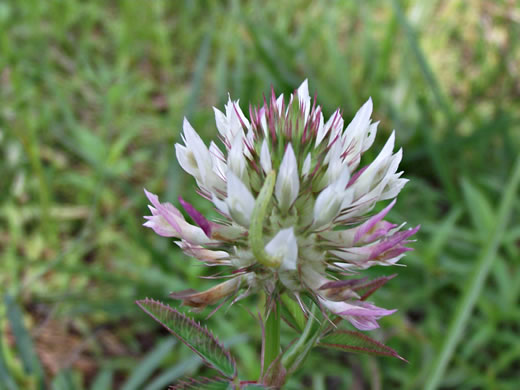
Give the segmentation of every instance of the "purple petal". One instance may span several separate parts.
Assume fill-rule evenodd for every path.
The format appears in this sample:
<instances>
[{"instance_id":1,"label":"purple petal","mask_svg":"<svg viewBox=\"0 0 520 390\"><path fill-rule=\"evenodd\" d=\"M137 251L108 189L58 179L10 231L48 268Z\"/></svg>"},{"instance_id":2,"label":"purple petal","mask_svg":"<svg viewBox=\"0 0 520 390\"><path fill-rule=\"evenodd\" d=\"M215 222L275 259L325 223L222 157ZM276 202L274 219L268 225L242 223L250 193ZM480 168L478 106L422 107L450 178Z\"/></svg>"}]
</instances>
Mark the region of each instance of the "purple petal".
<instances>
[{"instance_id":1,"label":"purple petal","mask_svg":"<svg viewBox=\"0 0 520 390\"><path fill-rule=\"evenodd\" d=\"M194 208L194 206L187 202L181 197L179 195L179 201L185 210L195 222L204 232L208 238L211 238L211 224L199 211Z\"/></svg>"},{"instance_id":2,"label":"purple petal","mask_svg":"<svg viewBox=\"0 0 520 390\"><path fill-rule=\"evenodd\" d=\"M372 247L371 254L370 252L369 258L372 259L376 258L383 253L399 244L414 234L420 229L420 224L414 228L405 231L401 231L394 234L386 240L383 241Z\"/></svg>"},{"instance_id":3,"label":"purple petal","mask_svg":"<svg viewBox=\"0 0 520 390\"><path fill-rule=\"evenodd\" d=\"M360 308L352 308L338 314L347 316L347 319L357 328L361 330L372 330L380 327L376 321L382 317L389 315L395 312L397 310L389 310L378 307L368 302L355 302Z\"/></svg>"},{"instance_id":4,"label":"purple petal","mask_svg":"<svg viewBox=\"0 0 520 390\"><path fill-rule=\"evenodd\" d=\"M373 330L379 328L379 324L376 322L378 321L373 318L367 317L358 317L352 316L348 318L349 322L357 328L357 329L367 331Z\"/></svg>"},{"instance_id":5,"label":"purple petal","mask_svg":"<svg viewBox=\"0 0 520 390\"><path fill-rule=\"evenodd\" d=\"M359 307L361 308L348 309L343 312L337 313L340 315L344 315L360 317L373 317L378 320L380 317L392 314L397 311L396 309L390 310L378 308L371 310L367 310L367 308Z\"/></svg>"},{"instance_id":6,"label":"purple petal","mask_svg":"<svg viewBox=\"0 0 520 390\"><path fill-rule=\"evenodd\" d=\"M153 228L157 234L162 235L159 228L159 231L154 228L155 224L153 223L154 218L164 218L168 224L170 224L179 234L181 231L181 229L174 217L182 217L179 210L169 203L161 204L158 198L158 196L144 189L145 194L154 207L155 207L155 211L151 209L153 216L152 218L145 218L150 220L143 225L145 226Z\"/></svg>"},{"instance_id":7,"label":"purple petal","mask_svg":"<svg viewBox=\"0 0 520 390\"><path fill-rule=\"evenodd\" d=\"M367 243L375 241L388 234L389 231L399 226L388 222L383 220L383 221L379 222L371 233L361 237L363 243Z\"/></svg>"},{"instance_id":8,"label":"purple petal","mask_svg":"<svg viewBox=\"0 0 520 390\"><path fill-rule=\"evenodd\" d=\"M372 217L360 226L356 232L354 239L354 244L360 240L360 238L373 229L377 223L381 221L395 204L397 199L394 199L391 203L380 212Z\"/></svg>"}]
</instances>

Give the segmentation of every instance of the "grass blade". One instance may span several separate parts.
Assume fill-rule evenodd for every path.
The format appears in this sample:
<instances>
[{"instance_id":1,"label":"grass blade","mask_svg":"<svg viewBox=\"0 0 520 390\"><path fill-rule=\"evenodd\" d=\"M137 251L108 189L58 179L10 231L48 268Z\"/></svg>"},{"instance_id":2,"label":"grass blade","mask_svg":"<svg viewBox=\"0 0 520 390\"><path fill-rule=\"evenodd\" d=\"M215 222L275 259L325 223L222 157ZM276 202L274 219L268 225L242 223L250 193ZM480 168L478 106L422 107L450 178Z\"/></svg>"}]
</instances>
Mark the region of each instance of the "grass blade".
<instances>
[{"instance_id":1,"label":"grass blade","mask_svg":"<svg viewBox=\"0 0 520 390\"><path fill-rule=\"evenodd\" d=\"M484 195L465 177L462 181L462 185L465 202L466 204L475 229L477 229L482 238L485 238L493 228L495 217L495 212Z\"/></svg>"},{"instance_id":2,"label":"grass blade","mask_svg":"<svg viewBox=\"0 0 520 390\"><path fill-rule=\"evenodd\" d=\"M4 299L6 307L7 315L16 343L16 346L20 356L25 373L31 375L35 375L41 388L43 385L43 372L29 333L23 323L22 311L18 305L10 295L6 295Z\"/></svg>"},{"instance_id":3,"label":"grass blade","mask_svg":"<svg viewBox=\"0 0 520 390\"><path fill-rule=\"evenodd\" d=\"M431 89L438 104L440 106L449 122L454 116L450 105L440 87L436 77L429 64L420 46L414 31L410 25L400 5L398 0L393 0L392 3L397 19L401 25L409 42L411 49L424 76ZM450 170L446 165L444 157L445 153L440 148L431 131L423 131L424 136L427 144L427 149L437 174L439 180L444 186L449 197L452 202L458 201L458 194L451 179Z\"/></svg>"},{"instance_id":4,"label":"grass blade","mask_svg":"<svg viewBox=\"0 0 520 390\"><path fill-rule=\"evenodd\" d=\"M392 3L397 19L403 28L410 45L412 51L423 75L430 87L438 104L445 114L448 119L453 117L451 106L441 88L437 79L422 50L418 41L414 30L408 21L398 0L393 0Z\"/></svg>"},{"instance_id":5,"label":"grass blade","mask_svg":"<svg viewBox=\"0 0 520 390\"><path fill-rule=\"evenodd\" d=\"M18 390L18 387L11 376L5 360L3 354L2 337L0 337L0 384L4 386L6 390ZM0 387L2 390L3 388L4 387Z\"/></svg>"},{"instance_id":6,"label":"grass blade","mask_svg":"<svg viewBox=\"0 0 520 390\"><path fill-rule=\"evenodd\" d=\"M464 329L472 311L476 301L482 290L485 281L497 252L499 244L507 226L511 212L514 206L515 196L520 180L520 158L518 158L515 164L512 174L501 201L495 226L486 245L481 252L475 271L465 289L457 307L453 318L450 324L447 336L438 355L435 360L431 371L425 382L425 390L433 390L438 388L447 366L461 338Z\"/></svg>"},{"instance_id":7,"label":"grass blade","mask_svg":"<svg viewBox=\"0 0 520 390\"><path fill-rule=\"evenodd\" d=\"M203 88L204 75L207 67L210 55L212 39L212 35L208 32L204 38L203 42L199 51L194 71L193 77L191 81L191 92L186 105L185 116L190 117L194 110L196 106Z\"/></svg>"},{"instance_id":8,"label":"grass blade","mask_svg":"<svg viewBox=\"0 0 520 390\"><path fill-rule=\"evenodd\" d=\"M96 377L90 389L93 390L110 390L113 386L113 371L106 369L100 372Z\"/></svg>"},{"instance_id":9,"label":"grass blade","mask_svg":"<svg viewBox=\"0 0 520 390\"><path fill-rule=\"evenodd\" d=\"M162 390L166 388L168 384L172 383L182 377L188 375L188 373L196 371L202 363L200 357L193 355L189 358L180 360L178 364L177 364L158 376L145 387L144 390Z\"/></svg>"},{"instance_id":10,"label":"grass blade","mask_svg":"<svg viewBox=\"0 0 520 390\"><path fill-rule=\"evenodd\" d=\"M176 339L168 338L160 343L147 355L130 376L123 386L121 390L136 390L142 388L142 384L147 380L158 367L165 357L170 353L172 348L176 344Z\"/></svg>"}]
</instances>

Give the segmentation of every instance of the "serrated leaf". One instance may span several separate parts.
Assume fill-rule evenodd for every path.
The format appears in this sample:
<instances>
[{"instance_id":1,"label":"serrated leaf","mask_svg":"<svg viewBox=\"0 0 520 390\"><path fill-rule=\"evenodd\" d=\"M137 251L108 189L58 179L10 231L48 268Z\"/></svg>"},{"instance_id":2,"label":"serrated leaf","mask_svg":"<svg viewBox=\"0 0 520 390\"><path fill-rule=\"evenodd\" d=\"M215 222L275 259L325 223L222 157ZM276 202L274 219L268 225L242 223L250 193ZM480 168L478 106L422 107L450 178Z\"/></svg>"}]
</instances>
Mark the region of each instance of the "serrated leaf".
<instances>
[{"instance_id":1,"label":"serrated leaf","mask_svg":"<svg viewBox=\"0 0 520 390\"><path fill-rule=\"evenodd\" d=\"M389 347L359 332L346 330L337 330L322 338L319 343L320 346L332 348L350 352L364 353L369 354L395 357L401 360L407 361L399 355L398 355L396 351Z\"/></svg>"},{"instance_id":2,"label":"serrated leaf","mask_svg":"<svg viewBox=\"0 0 520 390\"><path fill-rule=\"evenodd\" d=\"M162 325L202 358L209 366L215 369L228 378L234 378L236 375L236 365L234 360L230 354L210 331L195 321L167 305L151 299L144 299L136 302L144 311Z\"/></svg>"},{"instance_id":3,"label":"serrated leaf","mask_svg":"<svg viewBox=\"0 0 520 390\"><path fill-rule=\"evenodd\" d=\"M225 381L220 378L207 378L204 377L200 378L190 378L186 380L182 381L175 385L169 387L168 390L225 390L230 388L230 384L227 380Z\"/></svg>"}]
</instances>

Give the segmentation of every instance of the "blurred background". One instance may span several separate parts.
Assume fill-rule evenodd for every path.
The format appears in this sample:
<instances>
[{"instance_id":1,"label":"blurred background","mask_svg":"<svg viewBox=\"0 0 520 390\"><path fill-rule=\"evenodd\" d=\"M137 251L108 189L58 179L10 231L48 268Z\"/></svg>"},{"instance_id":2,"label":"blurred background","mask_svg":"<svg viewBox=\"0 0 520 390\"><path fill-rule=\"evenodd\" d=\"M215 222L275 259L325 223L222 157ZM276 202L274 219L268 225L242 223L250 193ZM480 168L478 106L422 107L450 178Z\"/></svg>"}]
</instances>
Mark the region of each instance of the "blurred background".
<instances>
[{"instance_id":1,"label":"blurred background","mask_svg":"<svg viewBox=\"0 0 520 390\"><path fill-rule=\"evenodd\" d=\"M409 180L389 219L422 225L415 248L402 262L408 267L376 270L379 274L400 274L373 297L376 304L399 311L381 321L382 329L369 334L386 343L409 361L317 350L286 389L520 389L520 204L518 197L520 134L520 4L514 0L276 1L160 1L2 0L0 8L0 389L163 389L186 375L211 375L196 356L165 333L133 303L137 298L152 297L177 305L166 297L170 291L191 287L203 290L214 283L198 278L208 270L181 254L170 239L162 238L141 226L147 211L143 187L176 204L179 194L212 216L211 205L196 194L193 180L179 168L174 153L184 115L207 141L216 136L212 106L222 108L229 95L240 99L242 107L260 103L273 85L277 93L291 93L306 77L328 116L340 105L347 123L371 95L380 131L368 159L377 153L393 128L405 153L401 166ZM238 305L220 311L206 322L234 352L244 378L253 379L258 375L259 334L257 321ZM260 305L256 297L242 303L254 313ZM285 344L295 335L284 329ZM207 312L194 316L204 321Z\"/></svg>"}]
</instances>

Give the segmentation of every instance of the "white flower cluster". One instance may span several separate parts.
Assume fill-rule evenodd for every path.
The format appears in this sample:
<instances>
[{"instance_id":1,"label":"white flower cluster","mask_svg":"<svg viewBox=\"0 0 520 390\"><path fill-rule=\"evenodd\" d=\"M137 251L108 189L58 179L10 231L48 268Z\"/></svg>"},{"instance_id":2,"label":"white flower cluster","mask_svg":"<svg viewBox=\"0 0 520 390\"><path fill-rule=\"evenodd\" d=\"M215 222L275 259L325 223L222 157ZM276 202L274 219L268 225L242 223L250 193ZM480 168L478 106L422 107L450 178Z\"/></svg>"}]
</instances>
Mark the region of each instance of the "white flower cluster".
<instances>
[{"instance_id":1,"label":"white flower cluster","mask_svg":"<svg viewBox=\"0 0 520 390\"><path fill-rule=\"evenodd\" d=\"M197 226L188 223L179 210L169 203L160 203L157 196L147 192L152 212L145 224L160 235L179 238L178 245L188 254L210 265L229 266L235 268L231 279L202 293L184 292L173 294L187 305L201 308L222 298L236 295L238 299L257 288L264 288L270 295L286 292L298 300L301 294L308 294L323 308L350 321L357 328L367 330L378 327L377 319L394 311L378 308L364 299L390 278L384 278L369 282L363 279L353 279L352 275L373 265L394 265L409 249L405 245L418 228L403 230L398 226L382 220L396 201L371 218L365 217L378 201L394 199L407 181L397 170L402 156L401 150L394 153L395 136L393 132L378 155L370 164L360 168L361 156L374 142L378 124L371 122L372 102L369 98L346 128L339 109L325 122L321 109L309 96L306 80L286 103L283 96L272 96L262 107L251 108L247 119L237 101L228 100L224 113L215 108L215 119L223 149L212 141L208 148L185 118L182 137L184 145L175 144L177 157L182 168L196 179L201 194L212 202L223 217L222 222L209 221L190 204L180 199L182 206Z\"/></svg>"}]
</instances>

